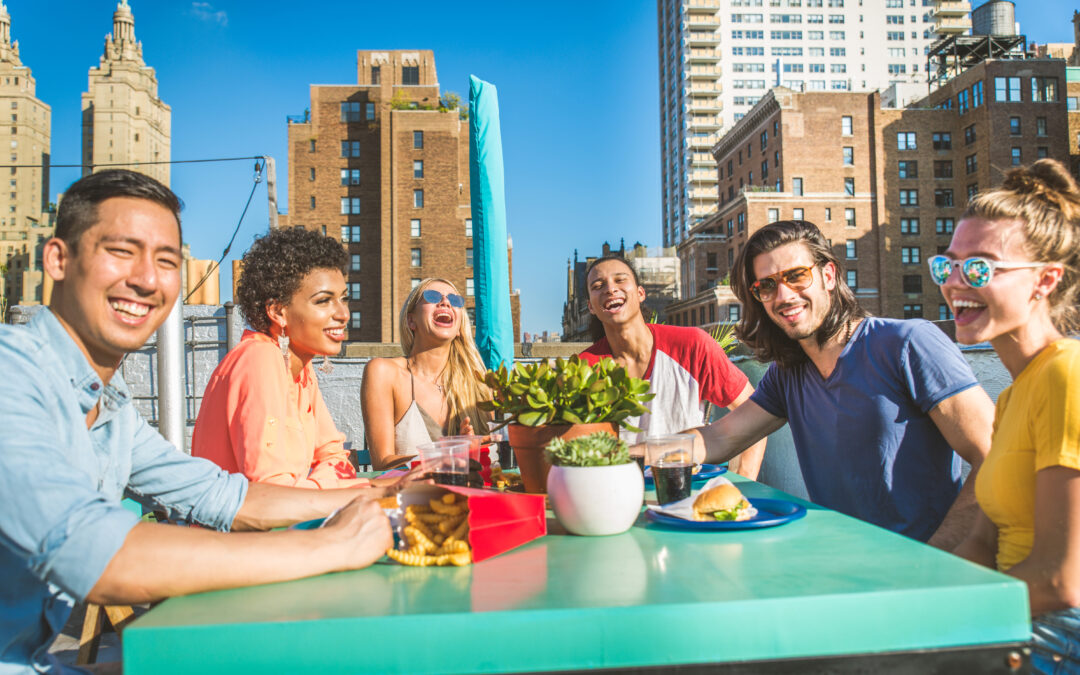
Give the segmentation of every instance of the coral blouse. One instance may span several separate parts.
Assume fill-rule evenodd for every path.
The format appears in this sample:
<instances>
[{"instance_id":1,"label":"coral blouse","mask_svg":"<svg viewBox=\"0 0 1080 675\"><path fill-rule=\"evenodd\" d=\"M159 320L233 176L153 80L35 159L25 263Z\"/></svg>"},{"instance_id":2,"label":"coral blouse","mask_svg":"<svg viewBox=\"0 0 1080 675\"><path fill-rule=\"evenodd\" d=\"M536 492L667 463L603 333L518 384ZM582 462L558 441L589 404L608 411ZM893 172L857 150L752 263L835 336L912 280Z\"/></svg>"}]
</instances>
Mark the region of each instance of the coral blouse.
<instances>
[{"instance_id":1,"label":"coral blouse","mask_svg":"<svg viewBox=\"0 0 1080 675\"><path fill-rule=\"evenodd\" d=\"M276 340L262 333L246 330L236 348L229 352L214 371L206 388L192 437L192 455L213 461L227 471L242 473L254 482L310 488L334 488L366 485L369 481L357 478L343 445L345 438L336 428L321 396L311 363L302 370L299 380L294 380L285 365Z\"/></svg>"}]
</instances>

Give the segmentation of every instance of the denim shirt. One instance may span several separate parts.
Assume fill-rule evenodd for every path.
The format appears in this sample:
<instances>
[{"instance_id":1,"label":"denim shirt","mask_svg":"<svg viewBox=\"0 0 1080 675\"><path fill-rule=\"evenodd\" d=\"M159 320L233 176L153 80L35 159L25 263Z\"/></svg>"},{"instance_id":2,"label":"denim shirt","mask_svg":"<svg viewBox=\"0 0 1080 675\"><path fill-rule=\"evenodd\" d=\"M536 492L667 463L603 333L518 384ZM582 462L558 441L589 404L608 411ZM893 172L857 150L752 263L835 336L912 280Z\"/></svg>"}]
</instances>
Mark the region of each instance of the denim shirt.
<instances>
[{"instance_id":1,"label":"denim shirt","mask_svg":"<svg viewBox=\"0 0 1080 675\"><path fill-rule=\"evenodd\" d=\"M229 528L247 493L247 481L242 475L226 473L209 461L192 458L177 450L142 419L133 406L127 386L118 374L105 386L68 333L51 311L43 309L25 326L0 326L0 528L0 673L58 672L61 666L46 651L65 624L74 604L86 598L139 519L119 503L127 495L148 508L165 511L173 520L199 524L222 531ZM91 428L87 429L86 416L100 402L99 413Z\"/></svg>"}]
</instances>

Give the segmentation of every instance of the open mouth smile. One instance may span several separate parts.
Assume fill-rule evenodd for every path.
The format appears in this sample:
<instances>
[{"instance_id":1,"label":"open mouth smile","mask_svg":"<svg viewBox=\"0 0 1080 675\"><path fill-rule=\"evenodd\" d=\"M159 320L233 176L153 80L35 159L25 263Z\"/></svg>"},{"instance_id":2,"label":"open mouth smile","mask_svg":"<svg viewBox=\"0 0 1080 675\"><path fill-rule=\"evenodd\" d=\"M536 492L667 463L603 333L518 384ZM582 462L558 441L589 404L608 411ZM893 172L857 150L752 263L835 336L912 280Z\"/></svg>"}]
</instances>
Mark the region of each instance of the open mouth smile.
<instances>
[{"instance_id":1,"label":"open mouth smile","mask_svg":"<svg viewBox=\"0 0 1080 675\"><path fill-rule=\"evenodd\" d=\"M433 314L433 321L437 326L444 327L452 327L455 323L456 318L452 312L447 310L436 310Z\"/></svg>"},{"instance_id":2,"label":"open mouth smile","mask_svg":"<svg viewBox=\"0 0 1080 675\"><path fill-rule=\"evenodd\" d=\"M146 318L153 306L149 304L119 299L111 299L109 304L121 321L131 324L139 324Z\"/></svg>"},{"instance_id":3,"label":"open mouth smile","mask_svg":"<svg viewBox=\"0 0 1080 675\"><path fill-rule=\"evenodd\" d=\"M960 326L968 324L976 320L986 309L987 305L974 301L957 299L952 302L955 319L955 323Z\"/></svg>"},{"instance_id":4,"label":"open mouth smile","mask_svg":"<svg viewBox=\"0 0 1080 675\"><path fill-rule=\"evenodd\" d=\"M335 341L340 342L345 339L345 329L342 325L341 327L333 327L324 330L324 333L331 339Z\"/></svg>"},{"instance_id":5,"label":"open mouth smile","mask_svg":"<svg viewBox=\"0 0 1080 675\"><path fill-rule=\"evenodd\" d=\"M604 311L611 313L619 311L625 304L625 298L611 298L604 303L603 307Z\"/></svg>"}]
</instances>

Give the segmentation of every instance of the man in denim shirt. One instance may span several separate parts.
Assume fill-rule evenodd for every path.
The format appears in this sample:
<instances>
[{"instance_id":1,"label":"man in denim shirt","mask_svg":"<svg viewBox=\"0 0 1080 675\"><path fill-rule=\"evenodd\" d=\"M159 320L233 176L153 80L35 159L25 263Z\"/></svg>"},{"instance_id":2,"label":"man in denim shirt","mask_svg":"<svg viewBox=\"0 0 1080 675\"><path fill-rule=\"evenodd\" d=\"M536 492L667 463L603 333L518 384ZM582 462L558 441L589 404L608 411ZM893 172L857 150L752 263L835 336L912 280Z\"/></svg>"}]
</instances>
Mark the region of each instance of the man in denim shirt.
<instances>
[{"instance_id":1,"label":"man in denim shirt","mask_svg":"<svg viewBox=\"0 0 1080 675\"><path fill-rule=\"evenodd\" d=\"M27 327L0 327L0 362L5 365L0 387L0 581L0 673L55 672L60 667L46 650L77 602L132 604L201 591L285 580L370 565L393 543L388 522L374 500L381 490L307 490L256 484L175 450L135 412L126 384L114 375L124 354L140 347L164 320L177 300L180 285L181 245L178 198L156 180L130 171L103 171L74 183L61 201L55 236L44 245L44 269L55 281L49 309L38 312ZM341 513L324 529L271 534L225 534L229 529L267 529L325 515L341 506ZM119 504L124 495L202 529L142 522Z\"/></svg>"}]
</instances>

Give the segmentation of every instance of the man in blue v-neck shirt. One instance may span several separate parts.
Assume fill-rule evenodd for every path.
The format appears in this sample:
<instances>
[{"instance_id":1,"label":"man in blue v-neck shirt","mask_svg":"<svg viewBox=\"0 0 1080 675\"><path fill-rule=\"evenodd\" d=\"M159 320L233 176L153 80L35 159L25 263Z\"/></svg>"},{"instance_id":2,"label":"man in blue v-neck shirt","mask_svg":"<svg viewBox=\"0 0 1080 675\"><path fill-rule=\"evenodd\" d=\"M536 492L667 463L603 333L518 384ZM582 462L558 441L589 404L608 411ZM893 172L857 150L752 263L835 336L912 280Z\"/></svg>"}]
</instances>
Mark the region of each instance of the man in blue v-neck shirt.
<instances>
[{"instance_id":1,"label":"man in blue v-neck shirt","mask_svg":"<svg viewBox=\"0 0 1080 675\"><path fill-rule=\"evenodd\" d=\"M716 462L788 423L811 501L950 551L962 539L975 517L974 475L989 449L994 407L957 347L931 323L921 320L902 321L868 316L844 281L841 265L817 227L807 221L781 221L759 229L748 241L732 268L732 288L745 308L737 335L769 368L749 402L710 426L699 428L709 461ZM972 465L972 473L962 487L960 456Z\"/></svg>"},{"instance_id":2,"label":"man in blue v-neck shirt","mask_svg":"<svg viewBox=\"0 0 1080 675\"><path fill-rule=\"evenodd\" d=\"M141 347L168 315L179 297L181 261L180 202L170 190L148 176L114 169L93 174L73 183L60 203L55 235L44 244L43 268L55 282L49 307L37 313L27 326L0 326L0 401L0 660L0 673L63 672L48 647L78 601L127 605L190 593L284 580L370 565L393 543L389 523L375 500L381 489L310 490L249 483L241 474L229 474L208 461L187 456L168 443L136 413L126 384L115 374L123 355ZM229 534L225 531L269 529L324 515L340 507L339 515L320 530L271 533ZM120 505L125 495L174 519L200 528L143 522Z\"/></svg>"}]
</instances>

